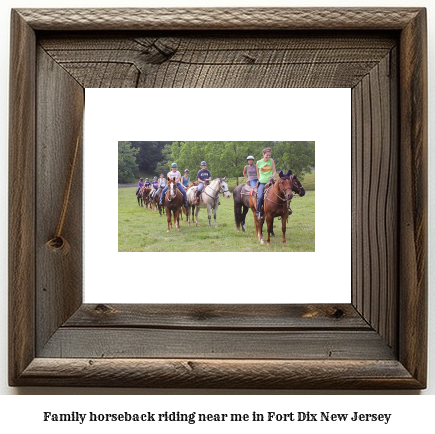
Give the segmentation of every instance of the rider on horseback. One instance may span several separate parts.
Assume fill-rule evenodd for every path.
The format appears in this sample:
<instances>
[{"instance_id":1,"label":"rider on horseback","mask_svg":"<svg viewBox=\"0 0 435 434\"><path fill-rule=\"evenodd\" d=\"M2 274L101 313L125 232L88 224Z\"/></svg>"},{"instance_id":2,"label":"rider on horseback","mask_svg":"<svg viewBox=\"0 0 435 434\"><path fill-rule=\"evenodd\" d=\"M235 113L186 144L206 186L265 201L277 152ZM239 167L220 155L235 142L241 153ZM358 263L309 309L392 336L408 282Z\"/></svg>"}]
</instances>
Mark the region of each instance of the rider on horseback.
<instances>
[{"instance_id":1,"label":"rider on horseback","mask_svg":"<svg viewBox=\"0 0 435 434\"><path fill-rule=\"evenodd\" d=\"M151 187L151 183L149 182L149 178L146 178L145 180L144 187L149 188Z\"/></svg>"},{"instance_id":2,"label":"rider on horseback","mask_svg":"<svg viewBox=\"0 0 435 434\"><path fill-rule=\"evenodd\" d=\"M136 196L138 194L140 190L144 185L143 178L141 177L138 183L138 187L136 192Z\"/></svg>"},{"instance_id":3,"label":"rider on horseback","mask_svg":"<svg viewBox=\"0 0 435 434\"><path fill-rule=\"evenodd\" d=\"M190 169L185 169L184 174L183 178L182 176L182 181L183 187L187 190L189 186L190 181L189 170Z\"/></svg>"},{"instance_id":4,"label":"rider on horseback","mask_svg":"<svg viewBox=\"0 0 435 434\"><path fill-rule=\"evenodd\" d=\"M257 176L259 180L258 185L258 193L256 209L256 215L257 219L262 219L265 217L261 214L263 202L263 197L265 185L270 181L273 182L276 172L275 163L271 157L271 149L266 147L263 151L263 158L257 162Z\"/></svg>"},{"instance_id":5,"label":"rider on horseback","mask_svg":"<svg viewBox=\"0 0 435 434\"><path fill-rule=\"evenodd\" d=\"M166 180L163 173L161 173L159 178L158 181L158 189L156 193L156 195L163 189L165 188L166 184Z\"/></svg>"},{"instance_id":6,"label":"rider on horseback","mask_svg":"<svg viewBox=\"0 0 435 434\"><path fill-rule=\"evenodd\" d=\"M157 176L154 176L152 183L152 188L153 188L150 194L152 200L154 201L155 196L158 188L158 180Z\"/></svg>"},{"instance_id":7,"label":"rider on horseback","mask_svg":"<svg viewBox=\"0 0 435 434\"><path fill-rule=\"evenodd\" d=\"M207 165L205 161L200 162L201 168L197 173L198 187L196 194L195 203L198 204L199 202L202 191L206 185L208 185L211 180L211 175L210 171L206 168Z\"/></svg>"},{"instance_id":8,"label":"rider on horseback","mask_svg":"<svg viewBox=\"0 0 435 434\"><path fill-rule=\"evenodd\" d=\"M247 164L244 168L243 175L246 179L246 183L252 187L256 186L258 181L257 172L257 167L255 163L254 165L254 157L252 156L248 156L247 158L248 166Z\"/></svg>"},{"instance_id":9,"label":"rider on horseback","mask_svg":"<svg viewBox=\"0 0 435 434\"><path fill-rule=\"evenodd\" d=\"M187 198L185 189L183 187L180 182L181 178L181 174L180 173L177 169L177 163L172 163L171 168L171 172L168 173L167 176L169 178L175 179L178 188L182 194L184 199L184 205L187 209L188 205ZM159 204L163 206L163 199L168 189L167 185L163 190L160 197Z\"/></svg>"}]
</instances>

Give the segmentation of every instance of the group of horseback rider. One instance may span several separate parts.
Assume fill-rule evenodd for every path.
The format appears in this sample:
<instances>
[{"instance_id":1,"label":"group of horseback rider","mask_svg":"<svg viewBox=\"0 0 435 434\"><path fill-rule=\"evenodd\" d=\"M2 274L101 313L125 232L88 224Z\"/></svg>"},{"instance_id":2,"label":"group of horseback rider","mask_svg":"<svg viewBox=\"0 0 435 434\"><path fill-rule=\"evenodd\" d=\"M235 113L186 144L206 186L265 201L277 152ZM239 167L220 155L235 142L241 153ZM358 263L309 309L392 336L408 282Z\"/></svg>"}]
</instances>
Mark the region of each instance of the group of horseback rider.
<instances>
[{"instance_id":1,"label":"group of horseback rider","mask_svg":"<svg viewBox=\"0 0 435 434\"><path fill-rule=\"evenodd\" d=\"M262 219L265 217L261 214L264 198L264 190L267 183L273 183L276 175L276 169L274 160L271 157L271 149L266 147L263 151L263 158L254 165L254 158L252 155L247 157L248 166L247 164L244 169L243 176L247 179L246 183L252 188L256 188L257 194L256 215L257 219Z\"/></svg>"},{"instance_id":2,"label":"group of horseback rider","mask_svg":"<svg viewBox=\"0 0 435 434\"><path fill-rule=\"evenodd\" d=\"M184 207L188 206L186 191L191 185L190 180L189 169L185 169L183 177L179 171L177 163L171 163L171 170L167 175L167 179L174 179L180 192L182 193L184 201ZM136 195L142 187L152 188L151 194L151 198L157 197L158 193L162 190L159 201L159 205L163 205L163 201L168 188L163 173L160 174L160 178L154 177L152 183L149 182L149 178L144 179L140 178ZM196 194L195 203L198 203L203 188L211 182L211 174L207 167L207 163L203 160L200 164L201 168L197 174L197 180L198 188Z\"/></svg>"},{"instance_id":3,"label":"group of horseback rider","mask_svg":"<svg viewBox=\"0 0 435 434\"><path fill-rule=\"evenodd\" d=\"M265 187L269 182L273 183L276 175L275 161L271 157L271 149L266 147L263 151L263 158L255 163L255 158L251 155L247 157L247 164L244 168L243 175L246 179L246 184L257 191L256 217L260 219L264 218L261 212L263 204ZM184 207L188 206L186 191L191 185L190 180L189 169L185 169L183 177L179 171L177 163L171 163L171 170L167 175L167 179L174 179L180 192L182 193L184 201ZM154 177L151 184L146 177L145 182L141 177L138 186L137 194L142 187L152 188L152 198L156 196L162 190L159 201L159 205L163 205L163 201L168 188L163 173L161 173L160 178ZM201 168L196 175L198 185L195 200L196 205L199 201L203 188L211 182L211 174L207 167L207 163L203 160L200 164Z\"/></svg>"}]
</instances>

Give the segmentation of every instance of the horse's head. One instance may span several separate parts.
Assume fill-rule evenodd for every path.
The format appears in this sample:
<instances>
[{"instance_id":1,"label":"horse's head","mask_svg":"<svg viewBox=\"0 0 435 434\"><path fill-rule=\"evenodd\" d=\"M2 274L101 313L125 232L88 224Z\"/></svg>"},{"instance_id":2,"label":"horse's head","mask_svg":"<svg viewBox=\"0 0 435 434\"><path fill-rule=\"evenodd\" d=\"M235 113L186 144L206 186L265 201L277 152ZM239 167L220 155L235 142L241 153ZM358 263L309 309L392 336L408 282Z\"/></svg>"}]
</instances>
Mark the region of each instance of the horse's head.
<instances>
[{"instance_id":1,"label":"horse's head","mask_svg":"<svg viewBox=\"0 0 435 434\"><path fill-rule=\"evenodd\" d=\"M168 190L169 198L171 199L176 197L177 191L177 184L175 180L176 179L170 178L168 184Z\"/></svg>"},{"instance_id":2,"label":"horse's head","mask_svg":"<svg viewBox=\"0 0 435 434\"><path fill-rule=\"evenodd\" d=\"M231 196L231 194L228 188L228 185L226 181L226 177L224 177L219 179L220 192L223 194L225 198L230 198Z\"/></svg>"},{"instance_id":3,"label":"horse's head","mask_svg":"<svg viewBox=\"0 0 435 434\"><path fill-rule=\"evenodd\" d=\"M305 194L305 190L297 176L297 173L295 173L295 174L291 176L292 181L292 185L293 191L294 191L301 197L303 197Z\"/></svg>"},{"instance_id":4,"label":"horse's head","mask_svg":"<svg viewBox=\"0 0 435 434\"><path fill-rule=\"evenodd\" d=\"M278 189L287 201L290 201L293 197L292 181L291 170L289 170L286 175L282 173L284 172L280 171L278 181L274 184L276 184Z\"/></svg>"}]
</instances>

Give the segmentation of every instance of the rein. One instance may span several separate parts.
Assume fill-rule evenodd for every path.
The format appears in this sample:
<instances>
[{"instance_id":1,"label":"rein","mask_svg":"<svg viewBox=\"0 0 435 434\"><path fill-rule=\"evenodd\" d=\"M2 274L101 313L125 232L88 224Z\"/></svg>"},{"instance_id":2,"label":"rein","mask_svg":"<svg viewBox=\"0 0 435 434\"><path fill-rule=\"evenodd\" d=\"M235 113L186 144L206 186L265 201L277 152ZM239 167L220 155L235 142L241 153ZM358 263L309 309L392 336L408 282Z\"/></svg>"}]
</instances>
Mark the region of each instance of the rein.
<instances>
[{"instance_id":1,"label":"rein","mask_svg":"<svg viewBox=\"0 0 435 434\"><path fill-rule=\"evenodd\" d=\"M274 185L269 188L265 194L265 200L267 200L275 204L284 206L289 207L289 202L292 200L285 199L278 195L274 188L275 183ZM276 202L269 198L268 199L268 194L270 190L274 192L274 193L282 202L280 203ZM283 190L280 190L284 195L285 191L290 190L293 192L292 188L290 187L287 188ZM279 179L277 184L279 188L280 185L279 182L280 182Z\"/></svg>"},{"instance_id":2,"label":"rein","mask_svg":"<svg viewBox=\"0 0 435 434\"><path fill-rule=\"evenodd\" d=\"M170 194L169 187L167 193L168 198L167 199L169 202L172 201L172 200L177 198L177 194L179 190L178 189L176 185L175 183L174 188L175 192L175 196L172 198L171 199Z\"/></svg>"},{"instance_id":3,"label":"rein","mask_svg":"<svg viewBox=\"0 0 435 434\"><path fill-rule=\"evenodd\" d=\"M205 193L208 196L214 200L216 206L217 201L219 198L218 196L219 192L223 192L221 193L223 194L230 191L228 189L224 191L221 186L219 189L220 190L215 190L211 187L210 183L209 185L207 185L201 193L201 194ZM209 194L208 194L206 190L208 188L210 188L215 194L216 192L216 196L212 196ZM219 184L220 186L220 183Z\"/></svg>"}]
</instances>

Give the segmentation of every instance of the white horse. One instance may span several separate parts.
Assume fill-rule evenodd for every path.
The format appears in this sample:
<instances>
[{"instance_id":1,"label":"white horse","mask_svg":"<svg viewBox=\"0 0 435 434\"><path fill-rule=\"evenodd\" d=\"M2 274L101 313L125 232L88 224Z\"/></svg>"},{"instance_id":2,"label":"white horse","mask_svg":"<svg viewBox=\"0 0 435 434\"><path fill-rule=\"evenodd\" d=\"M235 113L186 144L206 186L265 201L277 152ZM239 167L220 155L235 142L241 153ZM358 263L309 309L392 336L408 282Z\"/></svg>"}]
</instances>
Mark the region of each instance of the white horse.
<instances>
[{"instance_id":1,"label":"white horse","mask_svg":"<svg viewBox=\"0 0 435 434\"><path fill-rule=\"evenodd\" d=\"M217 209L219 205L219 193L223 194L225 198L230 198L231 194L226 183L226 177L222 178L217 178L211 181L210 184L204 187L199 198L199 204L195 204L196 194L198 187L190 187L187 191L188 206L187 213L187 222L190 227L190 209L192 209L192 219L193 221L193 216L196 206L195 218L196 226L199 226L198 219L199 208L207 208L209 226L211 226L211 209L214 209L214 226L217 227L216 218Z\"/></svg>"}]
</instances>

